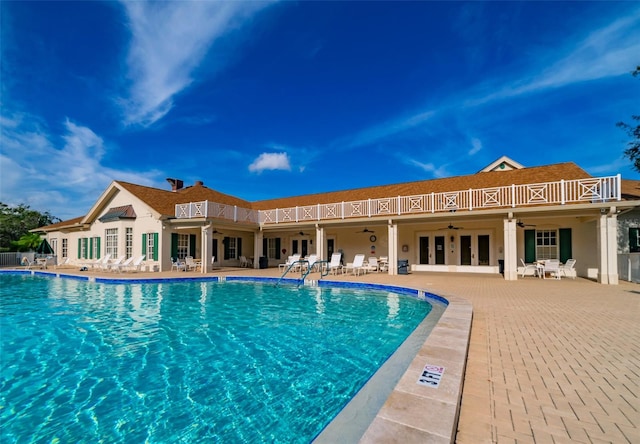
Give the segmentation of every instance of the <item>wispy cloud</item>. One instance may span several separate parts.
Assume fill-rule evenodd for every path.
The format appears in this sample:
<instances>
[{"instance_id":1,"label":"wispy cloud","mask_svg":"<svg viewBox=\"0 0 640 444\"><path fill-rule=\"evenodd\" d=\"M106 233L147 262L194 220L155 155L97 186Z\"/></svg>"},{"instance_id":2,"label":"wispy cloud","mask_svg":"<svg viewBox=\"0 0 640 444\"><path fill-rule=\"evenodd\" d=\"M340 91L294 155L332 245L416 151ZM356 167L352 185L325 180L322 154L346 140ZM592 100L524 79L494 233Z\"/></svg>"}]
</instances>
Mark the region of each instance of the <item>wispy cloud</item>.
<instances>
[{"instance_id":1,"label":"wispy cloud","mask_svg":"<svg viewBox=\"0 0 640 444\"><path fill-rule=\"evenodd\" d=\"M437 178L446 177L450 175L449 171L447 169L447 165L443 165L437 166L433 163L424 163L414 159L407 159L407 163L416 167L426 172L431 176Z\"/></svg>"},{"instance_id":2,"label":"wispy cloud","mask_svg":"<svg viewBox=\"0 0 640 444\"><path fill-rule=\"evenodd\" d=\"M128 18L132 38L127 60L128 66L128 74L131 84L128 95L123 101L126 124L149 126L167 114L173 106L174 97L194 82L193 73L199 66L216 40L245 24L254 14L270 3L257 1L244 2L220 1L181 1L169 2L127 1L123 2ZM216 63L222 65L226 62L221 58Z\"/></svg>"},{"instance_id":3,"label":"wispy cloud","mask_svg":"<svg viewBox=\"0 0 640 444\"><path fill-rule=\"evenodd\" d=\"M280 153L261 153L248 167L250 172L255 172L260 173L266 170L281 170L290 171L291 169L290 160L288 154L284 152Z\"/></svg>"},{"instance_id":4,"label":"wispy cloud","mask_svg":"<svg viewBox=\"0 0 640 444\"><path fill-rule=\"evenodd\" d=\"M337 144L350 148L354 148L367 145L418 127L428 121L436 112L428 110L420 112L407 117L403 117L380 124L364 130L351 137L345 144L341 143Z\"/></svg>"},{"instance_id":5,"label":"wispy cloud","mask_svg":"<svg viewBox=\"0 0 640 444\"><path fill-rule=\"evenodd\" d=\"M159 173L152 171L148 172L126 171L106 167L103 163L107 148L103 139L89 128L69 120L63 122L64 131L59 137L51 133L37 117L25 114L16 114L8 117L4 116L0 121L0 136L3 141L3 153L0 157L0 169L3 173L0 177L1 201L13 205L24 203L40 211L50 211L53 215L64 219L81 215L89 209L95 199L108 185L114 179L128 181L152 186Z\"/></svg>"},{"instance_id":6,"label":"wispy cloud","mask_svg":"<svg viewBox=\"0 0 640 444\"><path fill-rule=\"evenodd\" d=\"M479 139L475 138L474 137L471 141L472 147L470 151L468 153L469 156L472 156L476 154L480 151L482 150L482 143Z\"/></svg>"},{"instance_id":7,"label":"wispy cloud","mask_svg":"<svg viewBox=\"0 0 640 444\"><path fill-rule=\"evenodd\" d=\"M639 36L640 22L640 9L633 14L617 20L604 27L593 32L577 43L571 42L565 44L558 55L547 54L532 66L533 75L526 75L519 78L504 82L505 86L490 94L476 96L467 101L466 106L478 106L492 101L505 99L540 92L573 84L628 74L634 67L640 51L640 40ZM547 64L544 60L553 60Z\"/></svg>"}]
</instances>

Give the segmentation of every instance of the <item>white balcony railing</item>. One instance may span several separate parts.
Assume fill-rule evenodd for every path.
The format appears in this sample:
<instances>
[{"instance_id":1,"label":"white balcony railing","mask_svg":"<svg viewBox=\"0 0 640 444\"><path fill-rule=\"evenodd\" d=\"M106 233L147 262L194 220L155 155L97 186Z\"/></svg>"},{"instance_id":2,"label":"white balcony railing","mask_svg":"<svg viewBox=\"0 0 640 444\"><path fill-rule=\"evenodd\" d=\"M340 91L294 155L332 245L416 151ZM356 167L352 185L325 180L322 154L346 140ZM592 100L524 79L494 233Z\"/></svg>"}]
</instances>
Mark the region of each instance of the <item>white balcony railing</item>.
<instances>
[{"instance_id":1,"label":"white balcony railing","mask_svg":"<svg viewBox=\"0 0 640 444\"><path fill-rule=\"evenodd\" d=\"M444 212L456 210L477 210L493 208L514 208L523 206L546 205L587 202L607 202L621 199L621 175L614 176L542 183L505 186L501 187L465 190L409 196L401 196L373 199L263 210L259 211L206 201L176 205L176 219L211 217L249 223L271 224L366 217L417 214Z\"/></svg>"}]
</instances>

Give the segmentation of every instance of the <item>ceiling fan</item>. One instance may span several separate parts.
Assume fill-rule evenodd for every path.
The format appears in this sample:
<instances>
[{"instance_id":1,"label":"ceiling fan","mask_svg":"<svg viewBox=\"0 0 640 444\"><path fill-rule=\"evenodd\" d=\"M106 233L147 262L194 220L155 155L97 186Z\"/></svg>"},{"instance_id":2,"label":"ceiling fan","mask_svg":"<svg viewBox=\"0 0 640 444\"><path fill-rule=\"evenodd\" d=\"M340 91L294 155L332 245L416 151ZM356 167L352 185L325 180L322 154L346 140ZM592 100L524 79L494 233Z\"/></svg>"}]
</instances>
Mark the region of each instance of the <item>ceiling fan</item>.
<instances>
[{"instance_id":1,"label":"ceiling fan","mask_svg":"<svg viewBox=\"0 0 640 444\"><path fill-rule=\"evenodd\" d=\"M455 226L450 223L447 227L441 228L438 230L456 230L463 229L463 227L461 227Z\"/></svg>"},{"instance_id":2,"label":"ceiling fan","mask_svg":"<svg viewBox=\"0 0 640 444\"><path fill-rule=\"evenodd\" d=\"M358 233L373 233L376 231L370 230L367 228L365 228L361 231L355 232Z\"/></svg>"},{"instance_id":3,"label":"ceiling fan","mask_svg":"<svg viewBox=\"0 0 640 444\"><path fill-rule=\"evenodd\" d=\"M212 232L213 235L218 234L225 234L221 232L216 229L215 228Z\"/></svg>"},{"instance_id":4,"label":"ceiling fan","mask_svg":"<svg viewBox=\"0 0 640 444\"><path fill-rule=\"evenodd\" d=\"M306 236L310 235L307 233L303 233L305 232L301 231L297 233L301 236Z\"/></svg>"},{"instance_id":5,"label":"ceiling fan","mask_svg":"<svg viewBox=\"0 0 640 444\"><path fill-rule=\"evenodd\" d=\"M521 228L528 227L534 227L537 225L529 224L525 224L522 220L518 220L516 223L517 226Z\"/></svg>"}]
</instances>

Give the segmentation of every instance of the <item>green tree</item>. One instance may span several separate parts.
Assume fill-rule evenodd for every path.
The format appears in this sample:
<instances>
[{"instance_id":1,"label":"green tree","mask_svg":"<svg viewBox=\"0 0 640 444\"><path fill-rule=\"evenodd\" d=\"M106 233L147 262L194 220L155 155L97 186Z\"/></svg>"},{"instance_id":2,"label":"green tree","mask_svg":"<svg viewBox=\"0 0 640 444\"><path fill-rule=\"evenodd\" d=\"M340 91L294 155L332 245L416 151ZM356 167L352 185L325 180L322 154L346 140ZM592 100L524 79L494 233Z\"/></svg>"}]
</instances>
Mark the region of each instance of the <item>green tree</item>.
<instances>
[{"instance_id":1,"label":"green tree","mask_svg":"<svg viewBox=\"0 0 640 444\"><path fill-rule=\"evenodd\" d=\"M12 246L12 242L20 240L24 235L28 235L30 230L55 223L60 221L60 219L51 215L48 211L43 213L32 209L27 205L21 204L17 206L13 207L0 202L0 249L8 249Z\"/></svg>"},{"instance_id":2,"label":"green tree","mask_svg":"<svg viewBox=\"0 0 640 444\"><path fill-rule=\"evenodd\" d=\"M19 240L11 242L13 249L20 252L33 251L39 246L42 241L42 239L40 235L36 233L28 233L21 236Z\"/></svg>"},{"instance_id":3,"label":"green tree","mask_svg":"<svg viewBox=\"0 0 640 444\"><path fill-rule=\"evenodd\" d=\"M628 124L624 122L618 122L617 126L623 129L632 139L627 144L627 148L624 152L625 157L627 157L631 160L636 171L640 172L640 115L632 115L631 118L636 121L636 124ZM637 66L635 70L631 73L635 77L640 76L640 66Z\"/></svg>"}]
</instances>

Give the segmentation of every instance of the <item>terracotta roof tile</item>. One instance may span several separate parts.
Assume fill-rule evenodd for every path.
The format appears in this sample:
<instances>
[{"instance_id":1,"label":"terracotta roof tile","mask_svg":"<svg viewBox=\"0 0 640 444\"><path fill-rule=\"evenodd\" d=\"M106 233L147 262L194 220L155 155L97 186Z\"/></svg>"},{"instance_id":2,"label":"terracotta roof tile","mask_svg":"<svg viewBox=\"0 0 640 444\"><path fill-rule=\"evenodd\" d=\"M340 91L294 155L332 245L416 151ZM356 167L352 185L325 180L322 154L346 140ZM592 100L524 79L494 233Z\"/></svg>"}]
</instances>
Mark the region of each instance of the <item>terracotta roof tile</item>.
<instances>
[{"instance_id":1,"label":"terracotta roof tile","mask_svg":"<svg viewBox=\"0 0 640 444\"><path fill-rule=\"evenodd\" d=\"M621 182L621 193L623 199L628 199L632 200L636 199L640 199L640 180L633 180L623 179Z\"/></svg>"}]
</instances>

